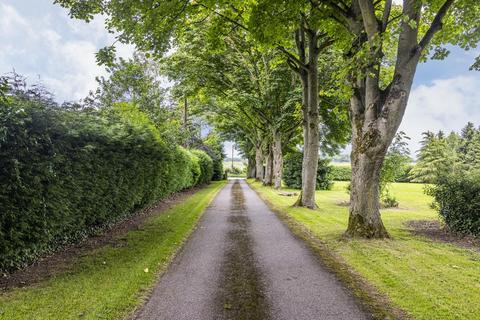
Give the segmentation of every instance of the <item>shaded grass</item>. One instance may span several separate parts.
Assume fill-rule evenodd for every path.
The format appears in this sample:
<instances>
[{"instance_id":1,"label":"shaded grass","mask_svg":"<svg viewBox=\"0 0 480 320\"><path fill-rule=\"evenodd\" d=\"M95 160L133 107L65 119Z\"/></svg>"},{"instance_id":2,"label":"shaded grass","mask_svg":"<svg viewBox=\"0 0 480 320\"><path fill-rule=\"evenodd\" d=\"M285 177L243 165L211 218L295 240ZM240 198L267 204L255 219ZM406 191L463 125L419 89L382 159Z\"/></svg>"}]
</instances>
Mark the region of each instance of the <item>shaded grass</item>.
<instances>
[{"instance_id":1,"label":"shaded grass","mask_svg":"<svg viewBox=\"0 0 480 320\"><path fill-rule=\"evenodd\" d=\"M137 230L129 232L119 239L120 245L105 246L79 258L72 270L58 275L54 278L29 287L14 289L0 296L0 319L115 319L128 315L142 301L160 273L164 271L178 249L191 232L204 210L225 182L214 182L161 214L152 216Z\"/></svg>"},{"instance_id":2,"label":"shaded grass","mask_svg":"<svg viewBox=\"0 0 480 320\"><path fill-rule=\"evenodd\" d=\"M302 208L290 207L295 199L278 195L273 189L264 187L259 183L249 181L252 186L277 210L285 213L295 221L309 229L313 235L321 240L329 250L342 259L357 273L380 292L386 295L393 304L417 319L480 319L480 313L480 271L480 253L475 251L444 243L435 242L421 236L412 235L404 223L410 220L431 220L438 219L438 215L429 206L431 198L423 194L423 185L419 184L397 183L392 185L393 194L397 197L400 203L400 209L382 210L382 217L389 232L393 236L393 240L339 240L346 228L348 216L348 208L337 204L349 199L345 189L347 182L337 182L332 190L317 192L318 209L314 211Z\"/></svg>"}]
</instances>

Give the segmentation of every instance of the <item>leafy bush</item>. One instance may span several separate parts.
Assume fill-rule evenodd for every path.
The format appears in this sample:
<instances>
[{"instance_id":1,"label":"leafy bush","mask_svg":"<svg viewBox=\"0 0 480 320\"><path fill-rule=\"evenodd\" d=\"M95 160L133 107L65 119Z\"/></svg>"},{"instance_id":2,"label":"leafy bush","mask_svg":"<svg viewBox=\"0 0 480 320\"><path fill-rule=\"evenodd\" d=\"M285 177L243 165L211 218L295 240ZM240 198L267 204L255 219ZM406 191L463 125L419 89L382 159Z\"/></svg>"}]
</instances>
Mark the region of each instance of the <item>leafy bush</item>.
<instances>
[{"instance_id":1,"label":"leafy bush","mask_svg":"<svg viewBox=\"0 0 480 320\"><path fill-rule=\"evenodd\" d=\"M287 187L292 188L300 189L302 186L302 165L303 153L299 152L293 152L285 156L284 160L283 179ZM330 189L333 183L331 179L330 172L331 168L328 164L328 160L323 159L319 159L318 163L317 176L317 181L316 188L319 190L326 190Z\"/></svg>"},{"instance_id":2,"label":"leafy bush","mask_svg":"<svg viewBox=\"0 0 480 320\"><path fill-rule=\"evenodd\" d=\"M443 175L439 178L436 185L428 187L426 190L428 194L434 197L434 202L435 206L438 210L440 215L450 229L457 232L480 236L480 171L476 170L467 174L463 173L459 173Z\"/></svg>"},{"instance_id":3,"label":"leafy bush","mask_svg":"<svg viewBox=\"0 0 480 320\"><path fill-rule=\"evenodd\" d=\"M346 166L332 165L330 170L329 175L330 179L336 181L351 181L352 171L350 166Z\"/></svg>"},{"instance_id":4,"label":"leafy bush","mask_svg":"<svg viewBox=\"0 0 480 320\"><path fill-rule=\"evenodd\" d=\"M40 254L66 243L70 243L104 228L132 214L137 210L163 198L174 192L210 180L212 173L212 162L204 152L191 152L170 143L165 143L161 133L149 121L147 117L131 105L121 104L108 112L76 111L48 106L40 101L8 97L0 103L0 270L11 270L31 261Z\"/></svg>"}]
</instances>

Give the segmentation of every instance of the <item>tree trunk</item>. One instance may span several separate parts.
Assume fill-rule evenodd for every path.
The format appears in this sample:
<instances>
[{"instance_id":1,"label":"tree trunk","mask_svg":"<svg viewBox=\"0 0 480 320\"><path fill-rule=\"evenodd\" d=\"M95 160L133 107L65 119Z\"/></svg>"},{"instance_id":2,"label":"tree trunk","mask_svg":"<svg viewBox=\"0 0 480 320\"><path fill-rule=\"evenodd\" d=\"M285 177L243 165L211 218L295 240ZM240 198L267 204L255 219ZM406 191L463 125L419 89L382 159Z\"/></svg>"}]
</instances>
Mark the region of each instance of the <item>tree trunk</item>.
<instances>
[{"instance_id":1,"label":"tree trunk","mask_svg":"<svg viewBox=\"0 0 480 320\"><path fill-rule=\"evenodd\" d=\"M318 90L318 59L319 51L317 46L318 40L318 36L316 31L310 30L307 33L309 40L308 83L308 99L304 122L308 125L304 130L305 138L302 172L302 191L299 200L296 205L313 209L317 207L315 202L316 180L318 163L319 141L319 123L318 100L319 91Z\"/></svg>"},{"instance_id":2,"label":"tree trunk","mask_svg":"<svg viewBox=\"0 0 480 320\"><path fill-rule=\"evenodd\" d=\"M273 185L276 190L281 188L283 169L283 163L282 144L281 133L277 130L275 130L273 136L273 145L272 149L273 153Z\"/></svg>"},{"instance_id":3,"label":"tree trunk","mask_svg":"<svg viewBox=\"0 0 480 320\"><path fill-rule=\"evenodd\" d=\"M401 122L408 100L416 67L413 57L408 65L397 72L402 75L395 78L382 104L378 101L382 101L378 84L378 77L368 77L357 82L360 89L350 98L350 113L352 129L352 148L351 157L352 173L349 224L345 235L353 237L376 238L385 238L389 236L382 222L379 209L379 195L380 173L387 150L393 139Z\"/></svg>"},{"instance_id":4,"label":"tree trunk","mask_svg":"<svg viewBox=\"0 0 480 320\"><path fill-rule=\"evenodd\" d=\"M264 169L263 165L264 157L261 143L257 143L256 147L255 148L255 160L256 168L255 177L257 181L262 181L264 177Z\"/></svg>"},{"instance_id":5,"label":"tree trunk","mask_svg":"<svg viewBox=\"0 0 480 320\"><path fill-rule=\"evenodd\" d=\"M247 178L255 178L255 159L253 159L249 157L247 160L248 161L247 166Z\"/></svg>"},{"instance_id":6,"label":"tree trunk","mask_svg":"<svg viewBox=\"0 0 480 320\"><path fill-rule=\"evenodd\" d=\"M379 209L379 188L380 174L385 154L385 152L379 152L373 156L362 153L361 143L353 141L351 162L352 166L352 175L350 195L350 216L346 235L352 237L379 238L384 238L389 236L382 222Z\"/></svg>"},{"instance_id":7,"label":"tree trunk","mask_svg":"<svg viewBox=\"0 0 480 320\"><path fill-rule=\"evenodd\" d=\"M352 152L351 156L352 172L350 214L346 235L355 237L378 238L389 237L382 222L379 209L379 188L380 172L386 152L402 120L407 104L417 66L423 50L428 46L435 33L442 28L442 20L455 1L446 0L438 11L430 26L420 40L418 26L421 16L423 6L420 1L404 1L403 8L403 15L408 18L403 21L399 33L395 68L391 83L381 90L380 72L382 57L382 49L383 41L379 44L376 39L382 39L382 35L385 31L390 12L384 11L383 24L379 24L374 5L369 1L358 1L355 16L357 29L353 31L360 40L363 32L367 37L362 41L370 41L369 63L365 70L361 70L350 79L352 87L354 93L350 101L350 115L352 127ZM358 45L359 50L364 46Z\"/></svg>"},{"instance_id":8,"label":"tree trunk","mask_svg":"<svg viewBox=\"0 0 480 320\"><path fill-rule=\"evenodd\" d=\"M268 153L266 161L266 165L264 178L263 185L267 186L271 186L272 185L273 173L273 158L272 147L270 144L268 148Z\"/></svg>"}]
</instances>

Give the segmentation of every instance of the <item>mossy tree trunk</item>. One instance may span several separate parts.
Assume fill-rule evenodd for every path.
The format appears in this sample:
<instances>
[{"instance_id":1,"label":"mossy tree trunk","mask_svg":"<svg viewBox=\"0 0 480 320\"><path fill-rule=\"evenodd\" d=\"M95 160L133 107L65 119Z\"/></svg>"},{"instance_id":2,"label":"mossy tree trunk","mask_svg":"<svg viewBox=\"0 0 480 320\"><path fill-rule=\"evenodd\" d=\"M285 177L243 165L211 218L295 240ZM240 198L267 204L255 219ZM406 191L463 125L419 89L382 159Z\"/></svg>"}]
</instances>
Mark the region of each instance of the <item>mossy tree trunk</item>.
<instances>
[{"instance_id":1,"label":"mossy tree trunk","mask_svg":"<svg viewBox=\"0 0 480 320\"><path fill-rule=\"evenodd\" d=\"M268 153L266 159L265 174L264 176L263 185L267 186L271 186L273 183L273 155L272 146L270 143L267 149L268 149Z\"/></svg>"},{"instance_id":2,"label":"mossy tree trunk","mask_svg":"<svg viewBox=\"0 0 480 320\"><path fill-rule=\"evenodd\" d=\"M383 161L383 157L380 153L374 156L362 152L361 148L359 148L359 143L354 143L351 160L352 166L352 176L350 194L350 216L346 235L352 237L381 238L389 237L381 219L379 208L379 188L380 174Z\"/></svg>"},{"instance_id":3,"label":"mossy tree trunk","mask_svg":"<svg viewBox=\"0 0 480 320\"><path fill-rule=\"evenodd\" d=\"M255 146L255 179L258 181L263 181L264 175L264 162L263 145L261 141L257 141L256 145Z\"/></svg>"},{"instance_id":4,"label":"mossy tree trunk","mask_svg":"<svg viewBox=\"0 0 480 320\"><path fill-rule=\"evenodd\" d=\"M248 157L247 161L247 178L255 178L255 159Z\"/></svg>"},{"instance_id":5,"label":"mossy tree trunk","mask_svg":"<svg viewBox=\"0 0 480 320\"><path fill-rule=\"evenodd\" d=\"M282 142L282 138L279 130L274 130L273 135L273 144L272 148L273 156L273 183L274 189L279 189L281 188L283 169L283 163Z\"/></svg>"}]
</instances>

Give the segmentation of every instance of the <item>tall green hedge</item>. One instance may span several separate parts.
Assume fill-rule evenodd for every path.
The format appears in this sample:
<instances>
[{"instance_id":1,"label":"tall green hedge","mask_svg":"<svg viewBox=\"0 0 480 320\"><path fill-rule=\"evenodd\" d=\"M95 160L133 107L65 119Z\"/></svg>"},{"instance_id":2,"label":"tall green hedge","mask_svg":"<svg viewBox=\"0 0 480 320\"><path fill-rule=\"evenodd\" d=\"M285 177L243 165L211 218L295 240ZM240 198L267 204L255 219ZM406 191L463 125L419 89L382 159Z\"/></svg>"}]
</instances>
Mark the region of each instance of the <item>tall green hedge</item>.
<instances>
[{"instance_id":1,"label":"tall green hedge","mask_svg":"<svg viewBox=\"0 0 480 320\"><path fill-rule=\"evenodd\" d=\"M292 188L300 189L302 186L302 165L303 153L299 152L293 152L286 155L284 160L283 179L284 182L287 187ZM329 173L331 168L328 164L328 160L323 159L319 159L318 163L317 176L317 181L316 188L320 190L325 190L330 189L333 183L330 177Z\"/></svg>"},{"instance_id":2,"label":"tall green hedge","mask_svg":"<svg viewBox=\"0 0 480 320\"><path fill-rule=\"evenodd\" d=\"M195 157L197 157L196 161L198 161L200 169L200 174L196 181L195 180L196 184L203 184L207 183L211 181L213 176L213 161L211 157L204 151L200 150L193 150L192 152Z\"/></svg>"},{"instance_id":3,"label":"tall green hedge","mask_svg":"<svg viewBox=\"0 0 480 320\"><path fill-rule=\"evenodd\" d=\"M351 181L352 171L351 166L339 165L335 165L334 163L331 167L329 174L330 178L335 181ZM395 182L411 182L410 172L414 165L409 164L404 166L399 170L398 174L395 178Z\"/></svg>"},{"instance_id":4,"label":"tall green hedge","mask_svg":"<svg viewBox=\"0 0 480 320\"><path fill-rule=\"evenodd\" d=\"M134 107L125 104L105 115L98 112L75 111L45 106L39 102L11 98L0 102L0 270L11 270L31 261L40 254L65 243L73 242L132 214L137 210L163 198L176 191L210 181L212 174L211 159L203 152L189 151L170 143L165 143L160 132Z\"/></svg>"}]
</instances>

